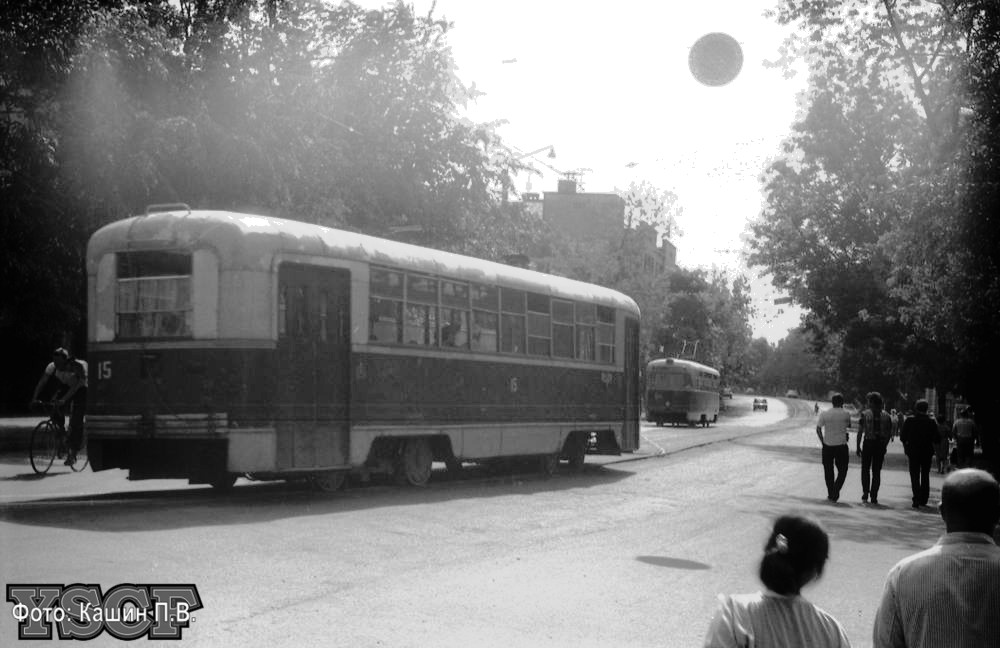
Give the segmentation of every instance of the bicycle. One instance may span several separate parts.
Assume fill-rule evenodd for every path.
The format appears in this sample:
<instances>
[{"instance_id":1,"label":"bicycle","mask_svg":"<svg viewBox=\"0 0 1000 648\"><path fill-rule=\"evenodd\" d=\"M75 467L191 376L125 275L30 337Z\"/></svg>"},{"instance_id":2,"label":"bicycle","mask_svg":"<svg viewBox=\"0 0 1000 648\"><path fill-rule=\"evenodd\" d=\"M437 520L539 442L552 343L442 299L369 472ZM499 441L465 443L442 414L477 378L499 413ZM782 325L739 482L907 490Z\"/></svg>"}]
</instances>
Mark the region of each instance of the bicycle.
<instances>
[{"instance_id":1,"label":"bicycle","mask_svg":"<svg viewBox=\"0 0 1000 648\"><path fill-rule=\"evenodd\" d=\"M30 462L34 471L38 474L46 474L56 459L63 459L68 454L68 433L64 426L57 422L60 412L58 404L54 402L47 404L49 411L49 417L38 424L32 432L29 449ZM76 455L76 460L70 467L75 472L79 472L85 469L89 464L89 458L87 452L86 429L81 438L81 446Z\"/></svg>"}]
</instances>

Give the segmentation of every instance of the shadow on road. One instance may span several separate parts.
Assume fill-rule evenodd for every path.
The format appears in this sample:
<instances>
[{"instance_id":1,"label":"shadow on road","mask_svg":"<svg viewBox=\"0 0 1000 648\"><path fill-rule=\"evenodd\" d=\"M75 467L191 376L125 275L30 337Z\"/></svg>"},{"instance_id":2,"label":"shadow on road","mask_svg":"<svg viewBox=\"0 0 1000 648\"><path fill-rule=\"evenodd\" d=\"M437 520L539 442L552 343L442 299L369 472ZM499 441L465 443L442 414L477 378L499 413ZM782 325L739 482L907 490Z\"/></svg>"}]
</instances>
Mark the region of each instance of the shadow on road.
<instances>
[{"instance_id":1,"label":"shadow on road","mask_svg":"<svg viewBox=\"0 0 1000 648\"><path fill-rule=\"evenodd\" d=\"M230 491L219 491L209 487L168 490L129 491L67 497L55 497L8 503L0 506L0 520L17 524L99 531L148 531L224 525L252 524L306 516L342 514L358 510L392 506L424 505L459 500L514 496L528 497L572 489L602 487L632 476L629 470L586 464L580 473L558 474L548 479L539 474L490 474L478 467L467 468L460 479L451 478L445 471L435 471L427 487L417 488L379 483L350 487L337 493L318 492L303 486L281 482L239 483Z\"/></svg>"},{"instance_id":2,"label":"shadow on road","mask_svg":"<svg viewBox=\"0 0 1000 648\"><path fill-rule=\"evenodd\" d=\"M814 447L799 445L767 444L749 440L737 442L768 452L780 455L784 458L810 464L821 465L821 449L818 444ZM894 452L892 446L886 455L883 465L883 470L898 470L908 473L908 465L906 456L898 452ZM860 464L861 460L854 451L855 447L851 446L850 465L849 471L860 470Z\"/></svg>"},{"instance_id":3,"label":"shadow on road","mask_svg":"<svg viewBox=\"0 0 1000 648\"><path fill-rule=\"evenodd\" d=\"M697 570L710 570L711 566L701 562L663 556L637 556L636 561L656 566L676 569Z\"/></svg>"},{"instance_id":4,"label":"shadow on road","mask_svg":"<svg viewBox=\"0 0 1000 648\"><path fill-rule=\"evenodd\" d=\"M930 548L945 531L944 524L935 506L913 509L907 503L897 502L875 505L841 501L835 504L823 499L793 496L762 497L760 508L762 514L773 518L794 511L810 513L818 518L832 535L838 538L863 544L893 543L906 550L917 551ZM931 502L936 501L940 491L931 493Z\"/></svg>"}]
</instances>

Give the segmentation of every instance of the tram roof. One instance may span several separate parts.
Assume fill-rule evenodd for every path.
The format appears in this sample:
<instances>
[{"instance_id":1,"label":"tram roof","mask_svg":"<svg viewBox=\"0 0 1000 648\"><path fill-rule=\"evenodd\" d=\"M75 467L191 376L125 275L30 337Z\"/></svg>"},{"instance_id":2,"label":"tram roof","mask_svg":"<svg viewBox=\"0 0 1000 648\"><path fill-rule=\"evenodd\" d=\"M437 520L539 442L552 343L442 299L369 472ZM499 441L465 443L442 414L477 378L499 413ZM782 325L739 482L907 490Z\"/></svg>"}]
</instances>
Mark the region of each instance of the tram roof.
<instances>
[{"instance_id":1,"label":"tram roof","mask_svg":"<svg viewBox=\"0 0 1000 648\"><path fill-rule=\"evenodd\" d=\"M182 209L137 216L108 224L93 234L88 245L88 273L96 273L96 264L105 254L130 250L213 249L218 256L222 267L229 269L271 270L276 255L330 257L359 261L434 275L484 283L493 283L573 299L587 300L632 311L638 314L638 307L632 298L609 288L500 263L415 245L303 222L237 212Z\"/></svg>"},{"instance_id":2,"label":"tram roof","mask_svg":"<svg viewBox=\"0 0 1000 648\"><path fill-rule=\"evenodd\" d=\"M719 374L718 370L710 366L699 363L695 361L677 358L663 358L650 361L647 366L649 368L658 368L672 366L677 366L689 369L701 370Z\"/></svg>"}]
</instances>

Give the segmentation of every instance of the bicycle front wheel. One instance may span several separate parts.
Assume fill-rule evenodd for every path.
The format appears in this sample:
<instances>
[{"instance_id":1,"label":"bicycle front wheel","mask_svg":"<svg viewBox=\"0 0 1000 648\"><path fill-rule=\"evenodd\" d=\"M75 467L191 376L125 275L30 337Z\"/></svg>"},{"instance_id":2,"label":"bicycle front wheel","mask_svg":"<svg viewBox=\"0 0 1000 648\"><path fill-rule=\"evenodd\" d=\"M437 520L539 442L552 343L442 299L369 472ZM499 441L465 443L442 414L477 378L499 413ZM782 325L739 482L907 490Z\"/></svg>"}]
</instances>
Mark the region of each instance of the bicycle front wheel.
<instances>
[{"instance_id":1,"label":"bicycle front wheel","mask_svg":"<svg viewBox=\"0 0 1000 648\"><path fill-rule=\"evenodd\" d=\"M56 457L58 447L57 430L56 425L49 419L38 424L32 433L29 452L32 468L38 474L45 474L50 468Z\"/></svg>"}]
</instances>

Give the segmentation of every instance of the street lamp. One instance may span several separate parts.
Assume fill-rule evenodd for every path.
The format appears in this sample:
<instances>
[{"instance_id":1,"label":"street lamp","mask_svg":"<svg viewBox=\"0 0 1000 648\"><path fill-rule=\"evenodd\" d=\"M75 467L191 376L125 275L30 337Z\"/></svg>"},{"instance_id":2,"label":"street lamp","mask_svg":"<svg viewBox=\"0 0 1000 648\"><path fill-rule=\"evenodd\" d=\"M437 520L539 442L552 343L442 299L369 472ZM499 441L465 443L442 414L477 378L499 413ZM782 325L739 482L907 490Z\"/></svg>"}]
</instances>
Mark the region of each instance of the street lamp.
<instances>
[{"instance_id":1,"label":"street lamp","mask_svg":"<svg viewBox=\"0 0 1000 648\"><path fill-rule=\"evenodd\" d=\"M553 145L547 145L537 149L526 153L522 152L515 148L507 149L513 154L510 159L511 162L516 162L523 159L535 156L547 150L547 158L552 159L556 158L555 150ZM503 204L507 204L508 200L509 187L505 185L503 189L503 196L502 200ZM544 165L551 169L552 167L539 160ZM529 181L529 189L530 187L530 179Z\"/></svg>"}]
</instances>

